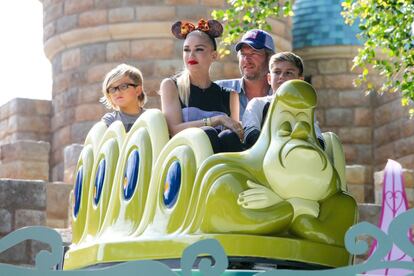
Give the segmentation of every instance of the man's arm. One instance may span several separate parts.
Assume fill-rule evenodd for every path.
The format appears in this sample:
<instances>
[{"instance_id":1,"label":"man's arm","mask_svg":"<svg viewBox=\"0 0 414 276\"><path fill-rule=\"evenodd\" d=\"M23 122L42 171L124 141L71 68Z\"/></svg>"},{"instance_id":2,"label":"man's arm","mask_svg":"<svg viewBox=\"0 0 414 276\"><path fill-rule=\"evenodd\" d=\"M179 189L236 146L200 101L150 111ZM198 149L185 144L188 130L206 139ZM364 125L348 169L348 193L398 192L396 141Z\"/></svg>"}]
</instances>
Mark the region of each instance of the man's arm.
<instances>
[{"instance_id":1,"label":"man's arm","mask_svg":"<svg viewBox=\"0 0 414 276\"><path fill-rule=\"evenodd\" d=\"M244 130L244 139L243 141L249 149L255 142L256 142L260 134L261 129L261 125L263 117L263 109L266 104L265 98L253 98L248 104L242 119L242 123Z\"/></svg>"}]
</instances>

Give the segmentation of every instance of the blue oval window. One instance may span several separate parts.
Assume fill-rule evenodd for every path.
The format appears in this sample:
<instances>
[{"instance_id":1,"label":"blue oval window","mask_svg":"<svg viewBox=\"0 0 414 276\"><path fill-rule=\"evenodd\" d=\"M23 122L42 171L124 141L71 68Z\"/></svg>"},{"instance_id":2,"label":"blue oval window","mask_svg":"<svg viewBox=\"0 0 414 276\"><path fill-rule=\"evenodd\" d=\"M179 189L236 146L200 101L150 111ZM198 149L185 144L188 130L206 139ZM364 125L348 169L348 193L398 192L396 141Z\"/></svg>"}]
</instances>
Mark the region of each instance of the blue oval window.
<instances>
[{"instance_id":1,"label":"blue oval window","mask_svg":"<svg viewBox=\"0 0 414 276\"><path fill-rule=\"evenodd\" d=\"M173 207L177 199L181 184L181 167L179 162L178 161L174 161L171 165L169 169L164 183L164 187L163 200L165 205L169 208Z\"/></svg>"},{"instance_id":2,"label":"blue oval window","mask_svg":"<svg viewBox=\"0 0 414 276\"><path fill-rule=\"evenodd\" d=\"M96 206L99 202L101 195L103 187L105 174L106 167L106 163L105 159L102 159L99 164L98 167L98 169L95 177L94 190L94 202Z\"/></svg>"},{"instance_id":3,"label":"blue oval window","mask_svg":"<svg viewBox=\"0 0 414 276\"><path fill-rule=\"evenodd\" d=\"M133 150L130 154L128 158L124 174L123 184L124 196L125 199L128 200L131 198L135 190L137 183L139 168L139 154L138 150Z\"/></svg>"},{"instance_id":4,"label":"blue oval window","mask_svg":"<svg viewBox=\"0 0 414 276\"><path fill-rule=\"evenodd\" d=\"M83 182L83 168L84 167L80 166L77 173L76 178L76 180L74 190L74 200L75 200L74 204L74 208L73 210L75 219L77 217L79 212L81 199Z\"/></svg>"}]
</instances>

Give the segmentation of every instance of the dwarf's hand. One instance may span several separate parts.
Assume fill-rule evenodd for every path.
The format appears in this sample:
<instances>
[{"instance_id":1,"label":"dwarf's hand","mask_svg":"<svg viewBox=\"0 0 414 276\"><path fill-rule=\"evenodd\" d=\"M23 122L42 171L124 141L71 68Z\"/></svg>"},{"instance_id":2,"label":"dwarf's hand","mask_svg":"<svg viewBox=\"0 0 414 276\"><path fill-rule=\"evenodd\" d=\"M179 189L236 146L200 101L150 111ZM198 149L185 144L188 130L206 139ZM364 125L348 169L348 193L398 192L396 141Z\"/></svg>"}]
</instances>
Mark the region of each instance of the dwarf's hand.
<instances>
[{"instance_id":1,"label":"dwarf's hand","mask_svg":"<svg viewBox=\"0 0 414 276\"><path fill-rule=\"evenodd\" d=\"M240 193L237 202L239 205L247 209L260 209L269 207L274 205L282 201L282 198L278 196L275 192L264 186L253 182L247 179L247 184L250 189L244 191Z\"/></svg>"}]
</instances>

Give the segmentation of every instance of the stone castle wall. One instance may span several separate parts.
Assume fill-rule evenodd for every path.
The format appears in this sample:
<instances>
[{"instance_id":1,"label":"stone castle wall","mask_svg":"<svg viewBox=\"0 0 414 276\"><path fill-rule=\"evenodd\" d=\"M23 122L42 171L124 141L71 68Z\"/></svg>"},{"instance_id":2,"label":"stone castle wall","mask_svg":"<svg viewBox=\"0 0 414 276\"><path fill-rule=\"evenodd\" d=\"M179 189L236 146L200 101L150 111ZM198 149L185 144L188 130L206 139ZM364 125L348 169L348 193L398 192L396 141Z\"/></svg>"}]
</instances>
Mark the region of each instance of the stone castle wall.
<instances>
[{"instance_id":1,"label":"stone castle wall","mask_svg":"<svg viewBox=\"0 0 414 276\"><path fill-rule=\"evenodd\" d=\"M51 101L16 98L0 107L0 197L9 199L3 204L8 207L2 211L0 206L0 218L4 215L4 220L0 220L0 236L10 231L5 230L19 228L22 220L18 214L23 213L37 214L40 206L37 199L28 205L28 210L35 210L35 212L18 211L14 216L14 210L19 210L28 204L20 207L21 197L30 201L28 194L32 192L35 198L45 198L41 212L45 212L40 224L59 228L68 227L69 194L73 185L72 172L77 163L81 145L68 147L64 164L66 168L68 177L64 182L50 182L50 126L52 105ZM28 188L29 193L20 194ZM40 185L46 186L39 190ZM11 186L7 189L8 182ZM15 219L20 222L14 223Z\"/></svg>"},{"instance_id":2,"label":"stone castle wall","mask_svg":"<svg viewBox=\"0 0 414 276\"><path fill-rule=\"evenodd\" d=\"M53 66L53 86L52 99L53 113L51 121L51 172L52 180L62 180L64 176L63 159L63 148L71 143L82 143L89 129L107 110L98 102L101 96L100 87L105 74L119 63L128 63L136 66L143 72L145 89L149 97L148 107L160 107L160 100L156 92L162 79L178 72L182 69L181 50L181 41L174 39L170 31L172 23L180 19L196 21L201 18L211 18L210 14L213 9L224 7L224 0L132 0L122 1L102 0L98 1L92 0L43 0L44 14L44 44L45 52ZM284 21L272 20L277 49L291 50L290 20ZM239 74L235 57L228 57L215 65L212 74L213 79L235 77Z\"/></svg>"},{"instance_id":3,"label":"stone castle wall","mask_svg":"<svg viewBox=\"0 0 414 276\"><path fill-rule=\"evenodd\" d=\"M374 120L375 127L372 142L375 149L374 153L375 167L376 170L381 170L385 165L389 157L397 161L405 168L414 169L414 119L409 119L408 112L408 108L401 108L401 95L397 93L394 94L386 93L381 96L376 97L375 105Z\"/></svg>"},{"instance_id":4,"label":"stone castle wall","mask_svg":"<svg viewBox=\"0 0 414 276\"><path fill-rule=\"evenodd\" d=\"M25 179L32 179L48 181L49 179L50 124L51 112L51 102L43 100L36 100L16 98L10 101L6 104L0 107L0 178Z\"/></svg>"},{"instance_id":5,"label":"stone castle wall","mask_svg":"<svg viewBox=\"0 0 414 276\"><path fill-rule=\"evenodd\" d=\"M20 98L16 98L1 106L0 107L0 144L4 144L18 140L32 140L49 142L50 138L50 132L51 102L46 100L35 100Z\"/></svg>"},{"instance_id":6,"label":"stone castle wall","mask_svg":"<svg viewBox=\"0 0 414 276\"><path fill-rule=\"evenodd\" d=\"M0 179L0 239L10 232L25 226L42 225L46 224L46 181ZM0 254L0 262L20 265L21 264L34 264L35 257L39 250L45 248L45 245L39 242L28 240L30 241L24 241L5 251Z\"/></svg>"}]
</instances>

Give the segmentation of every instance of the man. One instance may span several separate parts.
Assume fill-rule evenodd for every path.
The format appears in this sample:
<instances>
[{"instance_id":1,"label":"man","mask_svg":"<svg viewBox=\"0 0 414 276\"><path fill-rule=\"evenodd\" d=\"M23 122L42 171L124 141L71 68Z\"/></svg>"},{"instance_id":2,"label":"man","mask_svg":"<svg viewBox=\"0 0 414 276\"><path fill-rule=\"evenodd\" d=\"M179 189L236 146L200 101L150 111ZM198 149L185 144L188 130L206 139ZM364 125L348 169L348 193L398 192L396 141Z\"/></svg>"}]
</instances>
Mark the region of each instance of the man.
<instances>
[{"instance_id":1,"label":"man","mask_svg":"<svg viewBox=\"0 0 414 276\"><path fill-rule=\"evenodd\" d=\"M272 95L261 97L257 97L248 103L244 114L242 118L242 122L244 129L244 143L247 148L250 148L257 140L260 134L270 104L273 99L277 89L286 81L295 79L304 80L303 72L304 68L303 62L301 58L295 54L290 52L281 52L271 56L269 64L269 72L267 75L267 80L273 91ZM322 148L324 148L324 141L319 127L315 119L314 126L318 140Z\"/></svg>"},{"instance_id":2,"label":"man","mask_svg":"<svg viewBox=\"0 0 414 276\"><path fill-rule=\"evenodd\" d=\"M220 80L216 81L217 84L234 90L239 93L240 109L240 120L243 115L248 102L255 97L261 97L272 94L272 90L267 80L268 66L269 59L275 52L274 42L270 34L262 30L254 29L247 32L235 46L237 53L239 63L239 67L241 74L241 78L225 80Z\"/></svg>"}]
</instances>

